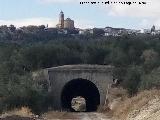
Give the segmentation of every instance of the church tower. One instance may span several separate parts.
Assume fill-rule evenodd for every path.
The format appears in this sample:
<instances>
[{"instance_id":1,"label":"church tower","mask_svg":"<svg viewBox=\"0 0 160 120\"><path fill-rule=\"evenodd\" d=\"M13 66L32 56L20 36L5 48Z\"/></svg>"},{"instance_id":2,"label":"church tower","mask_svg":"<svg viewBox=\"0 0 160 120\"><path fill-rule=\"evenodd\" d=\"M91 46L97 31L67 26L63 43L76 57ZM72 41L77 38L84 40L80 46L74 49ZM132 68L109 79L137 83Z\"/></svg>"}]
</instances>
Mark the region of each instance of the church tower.
<instances>
[{"instance_id":1,"label":"church tower","mask_svg":"<svg viewBox=\"0 0 160 120\"><path fill-rule=\"evenodd\" d=\"M64 14L62 10L59 15L59 26L62 30L64 27Z\"/></svg>"}]
</instances>

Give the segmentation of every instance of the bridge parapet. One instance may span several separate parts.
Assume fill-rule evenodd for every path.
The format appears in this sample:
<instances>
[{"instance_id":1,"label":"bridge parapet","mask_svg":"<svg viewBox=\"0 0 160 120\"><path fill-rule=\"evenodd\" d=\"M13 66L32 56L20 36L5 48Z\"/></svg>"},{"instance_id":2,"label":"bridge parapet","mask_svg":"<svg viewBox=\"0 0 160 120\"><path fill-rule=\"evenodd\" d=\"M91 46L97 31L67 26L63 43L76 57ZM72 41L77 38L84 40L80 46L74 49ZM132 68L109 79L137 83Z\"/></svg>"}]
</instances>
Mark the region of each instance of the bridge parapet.
<instances>
[{"instance_id":1,"label":"bridge parapet","mask_svg":"<svg viewBox=\"0 0 160 120\"><path fill-rule=\"evenodd\" d=\"M65 66L61 66L49 68L46 69L50 72L51 71L91 71L106 72L112 72L113 68L113 66L107 65L63 65Z\"/></svg>"}]
</instances>

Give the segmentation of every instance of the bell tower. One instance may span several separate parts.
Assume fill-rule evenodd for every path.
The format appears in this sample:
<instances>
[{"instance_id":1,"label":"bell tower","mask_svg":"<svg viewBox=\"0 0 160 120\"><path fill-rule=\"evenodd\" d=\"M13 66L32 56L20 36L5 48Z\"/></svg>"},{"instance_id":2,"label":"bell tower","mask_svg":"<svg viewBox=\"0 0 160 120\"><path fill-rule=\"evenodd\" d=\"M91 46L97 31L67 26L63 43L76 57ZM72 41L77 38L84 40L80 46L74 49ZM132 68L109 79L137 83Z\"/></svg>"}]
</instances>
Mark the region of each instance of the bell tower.
<instances>
[{"instance_id":1,"label":"bell tower","mask_svg":"<svg viewBox=\"0 0 160 120\"><path fill-rule=\"evenodd\" d=\"M61 26L59 26L62 30L64 27L64 14L62 10L59 15L59 25Z\"/></svg>"}]
</instances>

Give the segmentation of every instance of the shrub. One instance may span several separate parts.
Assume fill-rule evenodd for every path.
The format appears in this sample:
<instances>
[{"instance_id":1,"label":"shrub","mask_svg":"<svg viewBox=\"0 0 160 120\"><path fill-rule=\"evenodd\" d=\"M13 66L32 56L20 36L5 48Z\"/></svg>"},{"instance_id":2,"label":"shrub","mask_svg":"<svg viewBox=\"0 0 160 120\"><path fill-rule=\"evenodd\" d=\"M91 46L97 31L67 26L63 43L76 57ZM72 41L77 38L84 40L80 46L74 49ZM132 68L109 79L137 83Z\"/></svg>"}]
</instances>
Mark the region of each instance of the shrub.
<instances>
[{"instance_id":1,"label":"shrub","mask_svg":"<svg viewBox=\"0 0 160 120\"><path fill-rule=\"evenodd\" d=\"M141 77L141 81L142 80L140 84L140 88L138 89L142 90L155 88L159 89L160 87L160 68L156 68L158 69L154 69L151 73L145 74L144 73Z\"/></svg>"},{"instance_id":2,"label":"shrub","mask_svg":"<svg viewBox=\"0 0 160 120\"><path fill-rule=\"evenodd\" d=\"M137 93L138 91L139 84L141 80L140 78L141 74L141 70L140 67L134 66L132 66L128 68L127 71L126 75L123 81L122 86L128 90L128 92L131 96Z\"/></svg>"}]
</instances>

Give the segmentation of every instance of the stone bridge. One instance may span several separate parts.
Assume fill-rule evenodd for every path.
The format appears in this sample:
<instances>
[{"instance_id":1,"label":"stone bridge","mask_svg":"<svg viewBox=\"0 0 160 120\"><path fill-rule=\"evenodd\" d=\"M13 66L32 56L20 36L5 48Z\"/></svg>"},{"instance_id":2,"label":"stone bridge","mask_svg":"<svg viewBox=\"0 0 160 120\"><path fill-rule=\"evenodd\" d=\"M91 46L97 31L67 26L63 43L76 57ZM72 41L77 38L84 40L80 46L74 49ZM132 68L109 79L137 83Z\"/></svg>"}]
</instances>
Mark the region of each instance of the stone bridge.
<instances>
[{"instance_id":1,"label":"stone bridge","mask_svg":"<svg viewBox=\"0 0 160 120\"><path fill-rule=\"evenodd\" d=\"M94 111L98 108L97 107L105 104L105 102L108 92L108 87L113 81L112 71L113 67L112 66L96 65L64 65L66 66L62 66L45 69L45 75L46 75L49 86L49 91L52 93L53 97L53 104L55 109L58 110L63 110L70 109L71 111L71 102L74 97L81 96L86 99L87 111Z\"/></svg>"}]
</instances>

